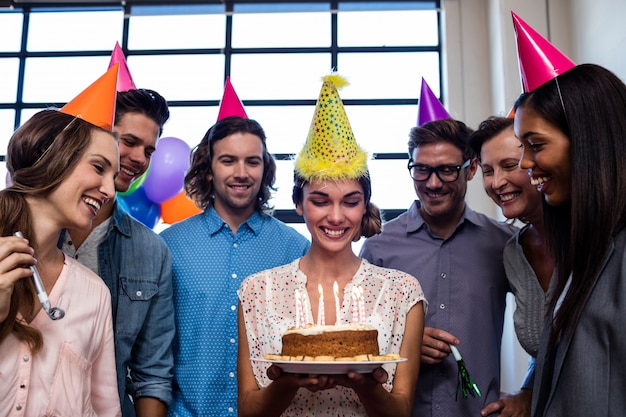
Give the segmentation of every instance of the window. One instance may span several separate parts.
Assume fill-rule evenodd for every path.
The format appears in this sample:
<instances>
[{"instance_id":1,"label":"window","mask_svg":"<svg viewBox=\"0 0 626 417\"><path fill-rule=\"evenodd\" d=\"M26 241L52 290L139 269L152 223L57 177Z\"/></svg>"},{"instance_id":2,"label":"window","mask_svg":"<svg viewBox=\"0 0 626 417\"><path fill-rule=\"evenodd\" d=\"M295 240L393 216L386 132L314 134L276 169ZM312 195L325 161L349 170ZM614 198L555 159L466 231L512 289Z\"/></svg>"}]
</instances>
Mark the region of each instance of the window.
<instances>
[{"instance_id":1,"label":"window","mask_svg":"<svg viewBox=\"0 0 626 417\"><path fill-rule=\"evenodd\" d=\"M8 140L13 130L34 113L50 105L61 106L106 71L116 40L123 46L135 84L159 91L170 103L171 117L162 135L181 138L194 147L215 121L225 79L228 74L250 117L259 121L267 132L269 150L276 155L278 167L277 191L272 202L280 218L289 222L299 222L291 201L293 164L291 159L304 144L323 76L334 68L351 82L340 93L357 140L375 158L369 163L373 182L373 201L390 217L407 208L414 199L411 180L406 171L408 130L415 125L421 77L425 78L436 94L440 95L441 77L440 0L359 2L353 1L265 2L236 1L202 2L210 4L187 4L176 2L147 5L130 0L125 5L56 7L49 2L43 7L26 7L0 11L0 73L0 158L4 159Z\"/></svg>"}]
</instances>

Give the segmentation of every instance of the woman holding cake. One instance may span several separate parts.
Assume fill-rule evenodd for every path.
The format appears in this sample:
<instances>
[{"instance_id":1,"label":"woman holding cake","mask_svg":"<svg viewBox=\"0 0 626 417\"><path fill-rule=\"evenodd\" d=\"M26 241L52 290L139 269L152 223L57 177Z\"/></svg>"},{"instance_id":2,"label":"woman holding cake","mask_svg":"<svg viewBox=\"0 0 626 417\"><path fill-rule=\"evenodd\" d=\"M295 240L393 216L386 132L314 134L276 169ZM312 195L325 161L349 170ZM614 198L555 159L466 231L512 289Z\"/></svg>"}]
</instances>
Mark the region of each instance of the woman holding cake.
<instances>
[{"instance_id":1,"label":"woman holding cake","mask_svg":"<svg viewBox=\"0 0 626 417\"><path fill-rule=\"evenodd\" d=\"M380 233L381 223L379 210L370 202L371 185L367 167L367 156L356 143L336 88L345 85L345 80L335 75L325 77L307 141L296 162L293 198L298 213L303 216L311 235L311 246L306 255L290 264L257 273L247 278L240 287L238 380L240 416L411 416L413 395L417 379L426 303L419 281L405 273L372 265L353 254L351 242ZM348 372L336 375L299 374L285 372L278 366L255 360L283 352L282 337L290 328L301 334L320 333L325 345L331 345L334 331L343 338L336 352L306 352L299 360L315 359L327 361L339 358L344 361L359 359L358 351L349 351L358 344L350 341L349 332L367 337L373 329L377 330L378 355L388 354L407 359L401 362L392 361L367 373Z\"/></svg>"}]
</instances>

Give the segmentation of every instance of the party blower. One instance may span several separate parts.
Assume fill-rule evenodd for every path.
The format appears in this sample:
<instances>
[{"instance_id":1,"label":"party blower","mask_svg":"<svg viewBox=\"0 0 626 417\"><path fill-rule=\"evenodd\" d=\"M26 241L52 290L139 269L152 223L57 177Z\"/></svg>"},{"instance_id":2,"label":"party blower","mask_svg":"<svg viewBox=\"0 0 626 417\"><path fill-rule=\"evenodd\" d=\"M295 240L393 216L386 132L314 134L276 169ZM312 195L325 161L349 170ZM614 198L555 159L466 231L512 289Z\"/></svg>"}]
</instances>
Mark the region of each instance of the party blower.
<instances>
[{"instance_id":1,"label":"party blower","mask_svg":"<svg viewBox=\"0 0 626 417\"><path fill-rule=\"evenodd\" d=\"M481 393L478 387L470 375L466 367L462 357L458 349L455 345L450 345L450 347L458 366L458 375L459 381L457 387L457 396L458 394L458 389L461 388L462 392L464 398L468 399L468 393L475 397L476 395L481 396Z\"/></svg>"},{"instance_id":2,"label":"party blower","mask_svg":"<svg viewBox=\"0 0 626 417\"><path fill-rule=\"evenodd\" d=\"M62 319L65 315L65 311L58 307L52 307L40 276L37 269L34 265L32 265L29 267L32 273L33 282L39 299L44 310L52 320L57 320ZM24 238L23 234L19 231L14 233L15 236L22 238Z\"/></svg>"}]
</instances>

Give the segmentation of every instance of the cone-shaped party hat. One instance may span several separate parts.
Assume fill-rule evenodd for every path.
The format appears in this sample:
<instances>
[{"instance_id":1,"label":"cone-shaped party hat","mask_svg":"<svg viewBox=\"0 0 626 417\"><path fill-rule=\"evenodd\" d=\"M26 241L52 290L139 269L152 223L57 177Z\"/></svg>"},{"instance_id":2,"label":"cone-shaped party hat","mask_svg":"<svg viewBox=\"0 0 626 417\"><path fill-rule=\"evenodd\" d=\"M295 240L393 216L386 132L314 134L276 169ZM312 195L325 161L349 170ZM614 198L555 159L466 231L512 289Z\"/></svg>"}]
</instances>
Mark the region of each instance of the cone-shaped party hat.
<instances>
[{"instance_id":1,"label":"cone-shaped party hat","mask_svg":"<svg viewBox=\"0 0 626 417\"><path fill-rule=\"evenodd\" d=\"M63 107L59 111L74 116L106 130L112 130L114 119L116 104L117 90L116 92L119 64L114 64L104 75L99 78Z\"/></svg>"},{"instance_id":2,"label":"cone-shaped party hat","mask_svg":"<svg viewBox=\"0 0 626 417\"><path fill-rule=\"evenodd\" d=\"M418 105L418 115L417 126L421 126L426 123L432 121L452 118L432 91L424 79L422 78L420 97Z\"/></svg>"},{"instance_id":3,"label":"cone-shaped party hat","mask_svg":"<svg viewBox=\"0 0 626 417\"><path fill-rule=\"evenodd\" d=\"M344 77L334 74L323 77L323 83L305 144L295 162L296 173L308 182L317 181L345 179L357 179L367 173L367 153L360 148L355 139L341 99L336 89L348 84Z\"/></svg>"},{"instance_id":4,"label":"cone-shaped party hat","mask_svg":"<svg viewBox=\"0 0 626 417\"><path fill-rule=\"evenodd\" d=\"M113 50L109 64L108 68L110 69L114 64L119 63L119 72L117 90L118 92L122 92L132 90L136 90L136 86L129 71L125 57L121 48L117 41L115 47Z\"/></svg>"},{"instance_id":5,"label":"cone-shaped party hat","mask_svg":"<svg viewBox=\"0 0 626 417\"><path fill-rule=\"evenodd\" d=\"M561 74L577 65L512 11L512 15L517 44L518 59L523 92L530 92Z\"/></svg>"},{"instance_id":6,"label":"cone-shaped party hat","mask_svg":"<svg viewBox=\"0 0 626 417\"><path fill-rule=\"evenodd\" d=\"M241 101L237 95L230 81L230 77L227 77L225 84L222 100L220 102L220 106L217 121L221 120L225 118L235 116L243 118L248 118Z\"/></svg>"}]
</instances>

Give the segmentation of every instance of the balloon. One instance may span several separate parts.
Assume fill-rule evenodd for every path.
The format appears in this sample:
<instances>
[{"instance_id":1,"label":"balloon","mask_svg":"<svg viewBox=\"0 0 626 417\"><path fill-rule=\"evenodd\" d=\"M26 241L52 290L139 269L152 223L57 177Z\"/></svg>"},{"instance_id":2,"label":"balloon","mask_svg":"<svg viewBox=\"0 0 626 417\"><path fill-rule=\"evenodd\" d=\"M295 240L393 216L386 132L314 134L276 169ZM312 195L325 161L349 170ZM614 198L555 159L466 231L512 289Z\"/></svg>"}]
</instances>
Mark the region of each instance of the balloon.
<instances>
[{"instance_id":1,"label":"balloon","mask_svg":"<svg viewBox=\"0 0 626 417\"><path fill-rule=\"evenodd\" d=\"M160 217L160 206L154 203L147 198L145 191L142 186L133 193L121 199L124 206L124 203L130 215L148 227L153 229Z\"/></svg>"},{"instance_id":2,"label":"balloon","mask_svg":"<svg viewBox=\"0 0 626 417\"><path fill-rule=\"evenodd\" d=\"M118 196L120 196L124 197L129 195L136 191L145 181L148 175L149 175L150 167L144 172L144 173L131 183L127 191L125 192L118 192Z\"/></svg>"},{"instance_id":3,"label":"balloon","mask_svg":"<svg viewBox=\"0 0 626 417\"><path fill-rule=\"evenodd\" d=\"M182 191L174 197L162 203L161 204L161 215L164 223L168 224L172 224L185 219L201 212L202 210L196 206L194 202Z\"/></svg>"},{"instance_id":4,"label":"balloon","mask_svg":"<svg viewBox=\"0 0 626 417\"><path fill-rule=\"evenodd\" d=\"M157 147L152 156L150 172L144 182L143 187L148 198L155 203L161 203L177 195L183 189L184 176L190 165L190 157L191 149L189 145L180 139L172 137L168 137L159 139Z\"/></svg>"}]
</instances>

